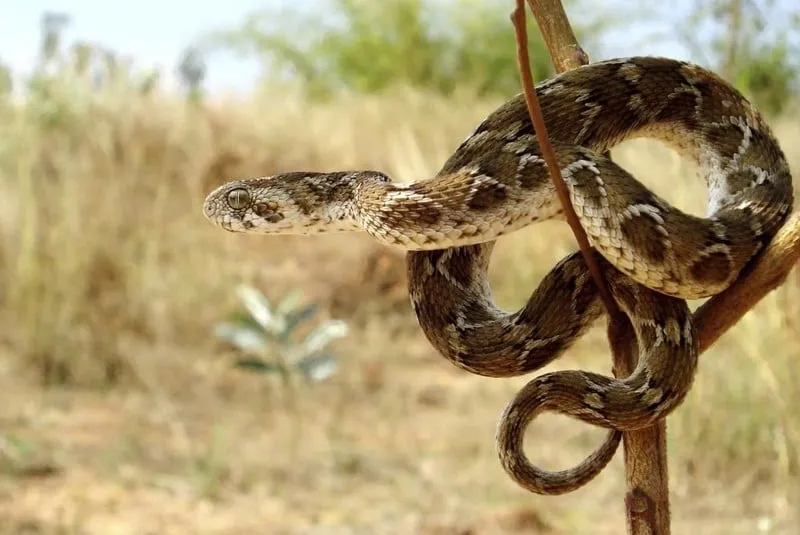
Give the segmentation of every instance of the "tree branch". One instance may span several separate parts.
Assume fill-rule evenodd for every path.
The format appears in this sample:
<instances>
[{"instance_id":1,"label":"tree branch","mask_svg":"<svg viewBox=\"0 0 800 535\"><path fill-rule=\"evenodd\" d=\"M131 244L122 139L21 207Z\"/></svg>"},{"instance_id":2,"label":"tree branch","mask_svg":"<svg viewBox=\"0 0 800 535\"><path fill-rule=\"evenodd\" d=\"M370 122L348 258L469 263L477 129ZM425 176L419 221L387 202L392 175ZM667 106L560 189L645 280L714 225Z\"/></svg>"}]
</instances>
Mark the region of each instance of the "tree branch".
<instances>
[{"instance_id":1,"label":"tree branch","mask_svg":"<svg viewBox=\"0 0 800 535\"><path fill-rule=\"evenodd\" d=\"M631 375L636 365L638 350L635 336L629 318L622 314L608 291L599 269L594 262L586 235L579 222L570 201L551 148L531 77L527 52L527 41L523 0L518 0L513 17L516 33L521 76L527 104L538 140L565 213L609 315L608 336L613 356L613 369L616 377ZM625 500L629 534L668 535L670 530L668 480L666 445L666 422L662 420L648 428L622 434L628 493ZM557 71L561 72L587 64L590 60L578 43L560 0L528 0Z\"/></svg>"},{"instance_id":2,"label":"tree branch","mask_svg":"<svg viewBox=\"0 0 800 535\"><path fill-rule=\"evenodd\" d=\"M580 67L589 63L589 57L579 44L560 0L527 0L533 13L543 39L549 51L552 62L557 72L562 72Z\"/></svg>"},{"instance_id":3,"label":"tree branch","mask_svg":"<svg viewBox=\"0 0 800 535\"><path fill-rule=\"evenodd\" d=\"M694 312L693 316L699 338L699 352L705 351L736 323L765 296L782 285L789 274L800 262L800 212L795 212L778 232L764 252L739 277L729 288L711 298Z\"/></svg>"},{"instance_id":4,"label":"tree branch","mask_svg":"<svg viewBox=\"0 0 800 535\"><path fill-rule=\"evenodd\" d=\"M765 251L743 272L735 283L697 309L693 315L699 338L699 352L704 352L764 297L783 283L790 272L800 261L800 213L795 213L777 234ZM666 424L664 420L649 428L623 434L627 492L625 502L629 533L633 535L643 534L668 535L670 531L668 481L666 447ZM562 193L563 185L542 118L529 67L523 1L519 0L512 16L517 36L518 56L523 88L537 137L572 230L591 269L592 262L584 231L572 218L574 214L569 198ZM590 60L578 43L560 0L528 0L558 73L587 64ZM610 306L604 297L610 316L608 335L614 358L615 376L627 376L633 371L638 350L630 323L619 311L612 299ZM598 283L599 287L605 289L605 283Z\"/></svg>"}]
</instances>

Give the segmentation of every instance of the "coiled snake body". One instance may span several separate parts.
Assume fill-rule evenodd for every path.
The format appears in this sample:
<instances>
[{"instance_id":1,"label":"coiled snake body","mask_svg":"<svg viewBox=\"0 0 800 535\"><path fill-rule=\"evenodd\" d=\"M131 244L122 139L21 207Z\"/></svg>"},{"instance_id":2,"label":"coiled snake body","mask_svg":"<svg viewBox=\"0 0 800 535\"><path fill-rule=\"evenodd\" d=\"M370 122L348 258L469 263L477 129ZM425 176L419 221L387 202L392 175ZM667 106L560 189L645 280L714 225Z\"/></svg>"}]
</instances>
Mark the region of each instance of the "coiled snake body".
<instances>
[{"instance_id":1,"label":"coiled snake body","mask_svg":"<svg viewBox=\"0 0 800 535\"><path fill-rule=\"evenodd\" d=\"M725 289L780 228L793 207L792 181L785 157L762 117L733 87L711 72L691 64L663 58L639 57L598 62L559 75L537 86L545 121L574 207L598 256L616 301L632 321L640 350L638 366L629 377L618 379L583 371L561 370L533 378L507 407L498 426L498 448L503 466L516 482L535 493L567 492L594 477L612 457L622 432L648 426L681 403L691 385L697 362L697 341L685 299L707 297ZM547 275L522 309L511 314L496 307L486 276L494 239L537 221L560 216L561 210L536 141L523 96L517 95L488 116L456 150L435 177L408 184L395 183L378 171L302 172L229 182L207 196L203 211L210 220L228 231L271 234L312 234L333 231L364 230L384 244L407 249L408 279L413 307L423 331L434 347L454 364L473 373L494 377L522 375L540 368L561 355L604 311L581 255L571 254ZM600 153L627 139L644 136L658 139L697 163L709 191L708 215L704 219L678 211ZM556 411L611 430L602 447L575 468L551 473L531 465L521 446L526 425L544 410Z\"/></svg>"}]
</instances>

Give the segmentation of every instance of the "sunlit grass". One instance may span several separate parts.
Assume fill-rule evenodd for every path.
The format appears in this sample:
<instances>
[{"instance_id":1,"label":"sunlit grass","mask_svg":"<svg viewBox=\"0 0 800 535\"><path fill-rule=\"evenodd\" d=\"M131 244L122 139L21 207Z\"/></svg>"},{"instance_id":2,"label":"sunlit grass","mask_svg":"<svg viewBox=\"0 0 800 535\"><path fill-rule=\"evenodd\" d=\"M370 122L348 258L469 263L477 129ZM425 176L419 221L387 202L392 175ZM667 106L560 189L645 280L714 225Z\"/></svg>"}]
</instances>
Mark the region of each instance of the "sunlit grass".
<instances>
[{"instance_id":1,"label":"sunlit grass","mask_svg":"<svg viewBox=\"0 0 800 535\"><path fill-rule=\"evenodd\" d=\"M0 162L0 327L8 363L0 375L17 393L5 411L24 422L13 429L24 438L63 450L69 472L83 487L105 469L125 481L131 469L147 488L188 485L196 495L216 500L270 495L269 515L311 501L291 522L375 526L387 521L391 533L439 522L470 522L484 511L525 503L568 531L586 532L620 494L619 470L565 501L529 497L502 475L493 448L494 425L501 409L524 379L508 382L466 376L435 355L415 325L405 296L390 289L403 282L402 255L381 249L364 236L272 239L229 235L206 223L199 207L208 190L226 180L290 170L381 169L403 181L431 175L457 145L499 101L446 100L414 91L312 104L288 94L194 105L167 95L138 96L122 88L64 106L45 123L37 103L2 110ZM678 509L700 508L781 519L797 508L800 425L800 373L796 364L800 353L800 281L796 274L703 356L697 381L686 403L669 420L671 468ZM337 306L355 321L356 330L337 346L343 373L300 402L302 440L296 442L297 423L276 404L269 383L231 372L226 352L213 340L213 325L234 306L234 286L249 281L274 299L299 286L313 299ZM546 223L502 239L490 271L500 303L517 307L556 261L575 248L566 224ZM669 200L698 214L704 211L704 188L671 152L638 141L615 150L615 158ZM531 456L548 464L565 465L585 453L602 434L554 417L536 426ZM127 402L114 390L74 397L52 432L35 424L63 386L109 386L123 381L134 394ZM559 366L586 366L608 373L610 364L601 329L584 341ZM773 121L797 177L800 173L800 125L791 117ZM110 444L86 446L74 437L92 410L113 412L113 422L91 429ZM367 271L366 258L391 266ZM94 462L81 448L102 452ZM159 499L146 499L147 507L160 508ZM394 306L373 306L391 298ZM24 419L15 407L29 407Z\"/></svg>"}]
</instances>

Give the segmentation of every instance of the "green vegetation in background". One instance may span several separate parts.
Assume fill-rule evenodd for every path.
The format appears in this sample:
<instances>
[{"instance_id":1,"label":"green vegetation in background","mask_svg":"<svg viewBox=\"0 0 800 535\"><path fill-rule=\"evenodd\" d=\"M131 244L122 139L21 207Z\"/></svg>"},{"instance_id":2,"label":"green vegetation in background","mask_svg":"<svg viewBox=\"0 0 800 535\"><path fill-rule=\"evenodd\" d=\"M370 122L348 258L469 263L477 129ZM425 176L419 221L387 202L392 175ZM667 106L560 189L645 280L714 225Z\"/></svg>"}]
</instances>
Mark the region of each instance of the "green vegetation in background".
<instances>
[{"instance_id":1,"label":"green vegetation in background","mask_svg":"<svg viewBox=\"0 0 800 535\"><path fill-rule=\"evenodd\" d=\"M509 6L498 2L474 1L452 2L445 4L419 0L331 0L324 12L334 14L325 17L294 11L263 10L249 15L241 27L218 32L209 37L206 46L211 49L232 49L261 60L266 80L288 76L298 79L312 97L327 97L341 90L370 93L398 85L429 89L446 94L462 89L473 90L477 95L517 93L519 87L514 36L509 17ZM553 73L546 50L533 20L528 18L533 74L538 81Z\"/></svg>"},{"instance_id":2,"label":"green vegetation in background","mask_svg":"<svg viewBox=\"0 0 800 535\"><path fill-rule=\"evenodd\" d=\"M312 97L328 96L340 90L370 93L395 85L408 85L449 94L458 89L472 90L479 96L490 94L509 95L520 91L514 37L509 15L512 3L492 0L463 0L444 3L420 0L330 0L323 11L337 15L323 18L314 12L262 10L249 15L241 27L215 33L204 44L209 49L226 48L257 58L263 64L265 81L288 76L298 80ZM717 0L693 2L687 16L669 31L705 65L731 80L765 112L778 115L798 93L800 42L791 39L800 28L800 10L793 8L788 15L779 11L774 0ZM606 10L595 13L578 0L566 0L565 7L572 16L579 40L592 57L601 57L597 49L603 34L610 29L632 27L644 20L659 20L661 3L640 2L640 8L621 12ZM529 17L530 54L534 78L539 81L552 74L549 58L533 19Z\"/></svg>"},{"instance_id":3,"label":"green vegetation in background","mask_svg":"<svg viewBox=\"0 0 800 535\"><path fill-rule=\"evenodd\" d=\"M190 100L199 100L203 94L207 55L224 49L257 59L262 67L262 80L267 86L287 82L299 85L311 99L327 98L341 92L374 93L395 86L409 86L448 95L456 91L470 91L479 96L515 94L519 89L514 36L509 18L510 4L500 0L453 0L445 3L428 0L328 0L323 9L304 11L298 8L259 10L248 15L239 27L218 30L186 48L175 69ZM692 2L686 16L670 31L670 37L687 46L697 60L730 79L767 114L779 114L800 94L800 8L780 6L773 0L715 0ZM157 70L133 70L133 62L95 43L77 42L65 49L61 36L70 19L63 13L45 13L42 18L42 37L39 60L34 76L25 82L28 90L39 93L53 91L49 80L76 76L89 80L93 86L122 81L134 85L139 92L151 92L160 81ZM579 38L592 57L602 57L602 36L611 29L620 29L663 17L663 6L648 0L623 13L609 11L594 12L580 0L566 0L566 9L571 15ZM528 17L531 54L534 79L541 80L553 74L548 55L532 18ZM12 76L0 61L0 94L10 92ZM667 38L666 34L655 32L651 39Z\"/></svg>"},{"instance_id":4,"label":"green vegetation in background","mask_svg":"<svg viewBox=\"0 0 800 535\"><path fill-rule=\"evenodd\" d=\"M274 308L259 289L246 285L240 285L236 292L246 310L233 313L228 321L216 324L215 335L229 344L241 354L235 365L239 368L266 374L279 374L287 385L291 383L292 375L296 374L309 381L324 381L337 371L337 361L327 347L332 340L345 336L350 328L343 320L318 320L319 302L300 303L301 291L296 290L287 295ZM311 320L315 320L312 330L302 334L303 329Z\"/></svg>"}]
</instances>

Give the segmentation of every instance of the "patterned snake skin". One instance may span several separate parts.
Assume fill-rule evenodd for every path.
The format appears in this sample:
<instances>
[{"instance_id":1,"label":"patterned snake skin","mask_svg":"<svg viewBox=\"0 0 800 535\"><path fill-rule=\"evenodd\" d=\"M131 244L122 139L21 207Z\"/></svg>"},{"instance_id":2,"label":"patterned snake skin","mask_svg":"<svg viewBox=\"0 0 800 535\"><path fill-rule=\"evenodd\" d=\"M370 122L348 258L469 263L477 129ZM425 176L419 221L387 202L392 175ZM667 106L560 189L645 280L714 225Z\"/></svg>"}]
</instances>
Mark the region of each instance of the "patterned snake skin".
<instances>
[{"instance_id":1,"label":"patterned snake skin","mask_svg":"<svg viewBox=\"0 0 800 535\"><path fill-rule=\"evenodd\" d=\"M640 352L637 368L629 377L619 379L582 371L559 371L537 376L508 404L498 427L497 443L502 466L517 483L534 493L565 493L591 480L613 456L623 431L647 427L681 404L692 383L697 363L697 339L685 299L708 297L725 289L780 228L793 207L792 181L785 157L761 115L728 82L695 65L663 58L639 57L603 61L558 75L537 87L545 120L570 197L620 308L632 320ZM364 230L381 243L406 249L411 300L421 326L431 344L452 363L473 373L493 377L508 377L529 373L555 360L605 312L581 255L572 253L547 275L522 309L511 314L496 307L486 275L495 238L539 221L563 216L531 126L524 98L519 94L494 111L456 150L435 177L403 185L376 171L318 173L300 172L229 182L209 194L203 207L206 217L229 232L295 234ZM634 136L656 138L697 163L709 191L708 217L695 217L674 208L600 153ZM576 467L551 473L531 465L523 450L523 434L530 421L544 411L555 411L611 430L602 447Z\"/></svg>"}]
</instances>

